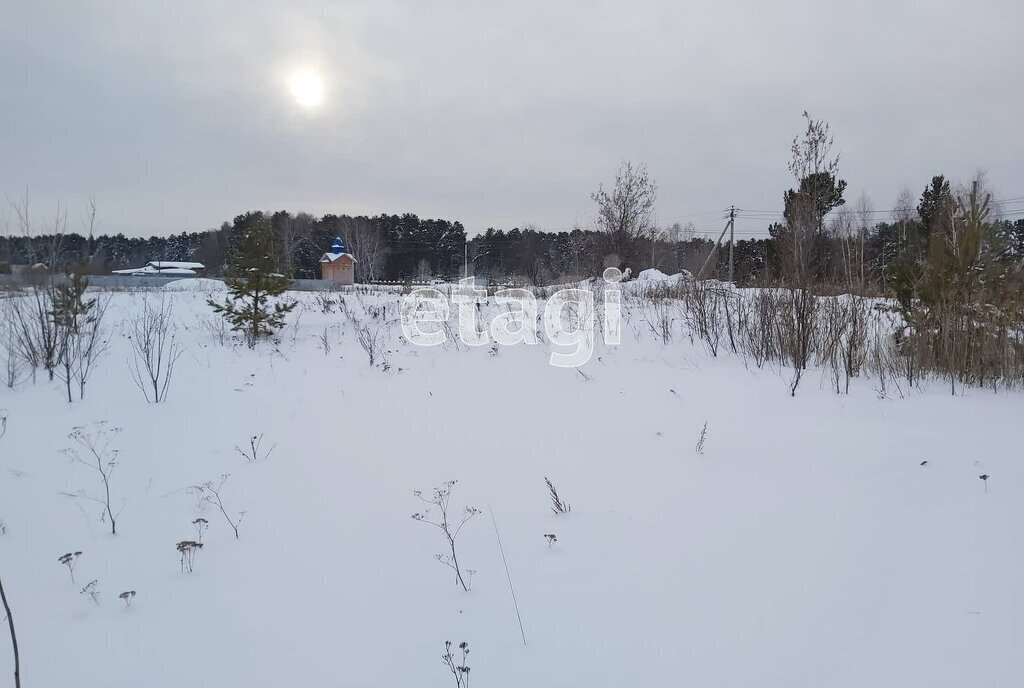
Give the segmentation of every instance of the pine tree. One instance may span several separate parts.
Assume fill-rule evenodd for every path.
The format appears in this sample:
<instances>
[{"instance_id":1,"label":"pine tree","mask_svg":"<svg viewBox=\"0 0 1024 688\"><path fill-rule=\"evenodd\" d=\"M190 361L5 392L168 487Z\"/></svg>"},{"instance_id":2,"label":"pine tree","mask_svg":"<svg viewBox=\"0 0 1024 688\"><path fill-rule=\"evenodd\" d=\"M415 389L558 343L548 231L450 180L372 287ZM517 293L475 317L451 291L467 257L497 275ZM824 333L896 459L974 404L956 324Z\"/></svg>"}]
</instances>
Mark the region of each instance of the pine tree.
<instances>
[{"instance_id":1,"label":"pine tree","mask_svg":"<svg viewBox=\"0 0 1024 688\"><path fill-rule=\"evenodd\" d=\"M82 326L91 322L93 317L91 312L96 304L96 299L85 299L85 293L88 286L88 280L80 273L84 266L80 266L79 270L69 275L66 282L55 287L53 291L51 315L56 325L76 335Z\"/></svg>"},{"instance_id":2,"label":"pine tree","mask_svg":"<svg viewBox=\"0 0 1024 688\"><path fill-rule=\"evenodd\" d=\"M261 218L243 236L233 262L233 276L225 280L230 294L222 304L209 299L208 304L231 324L233 330L243 333L250 347L254 347L261 337L269 336L284 325L284 316L296 307L295 301L270 300L281 295L290 285L290 280L276 272L273 247L274 237L270 221Z\"/></svg>"},{"instance_id":3,"label":"pine tree","mask_svg":"<svg viewBox=\"0 0 1024 688\"><path fill-rule=\"evenodd\" d=\"M54 286L51 297L52 309L50 313L56 334L55 367L58 376L65 384L68 402L72 402L72 382L77 376L80 380L80 393L84 395L84 378L88 373L82 373L85 354L90 354L89 364L94 360L91 355L101 353L103 347L96 349L94 345L89 351L82 347L84 343L94 344L96 338L87 336L95 333L90 331L92 326L98 326L99 313L102 309L97 308L97 299L84 297L89 282L81 273L85 265L78 265L79 269L68 275L65 283Z\"/></svg>"}]
</instances>

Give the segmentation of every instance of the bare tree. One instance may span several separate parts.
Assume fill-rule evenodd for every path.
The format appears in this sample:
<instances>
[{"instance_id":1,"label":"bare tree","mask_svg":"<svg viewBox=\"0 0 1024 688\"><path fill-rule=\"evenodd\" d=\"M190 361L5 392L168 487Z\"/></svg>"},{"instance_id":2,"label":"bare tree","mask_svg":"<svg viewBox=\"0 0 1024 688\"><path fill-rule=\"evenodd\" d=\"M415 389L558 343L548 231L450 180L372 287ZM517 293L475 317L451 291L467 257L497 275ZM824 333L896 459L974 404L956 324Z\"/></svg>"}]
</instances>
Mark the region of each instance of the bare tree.
<instances>
[{"instance_id":1,"label":"bare tree","mask_svg":"<svg viewBox=\"0 0 1024 688\"><path fill-rule=\"evenodd\" d=\"M857 222L855 227L856 233L853 239L853 249L852 254L855 258L854 263L856 279L860 295L865 293L867 279L865 259L867 238L872 222L873 206L869 197L866 192L862 192L855 204L854 211Z\"/></svg>"},{"instance_id":2,"label":"bare tree","mask_svg":"<svg viewBox=\"0 0 1024 688\"><path fill-rule=\"evenodd\" d=\"M854 273L855 255L855 244L853 240L855 219L852 211L844 206L836 211L829 224L829 231L840 250L841 262L839 267L842 273L843 283L851 288L855 283Z\"/></svg>"},{"instance_id":3,"label":"bare tree","mask_svg":"<svg viewBox=\"0 0 1024 688\"><path fill-rule=\"evenodd\" d=\"M784 332L785 350L793 367L793 377L790 384L791 394L795 395L810 355L815 325L816 300L810 290L819 264L817 253L821 249L824 218L834 208L844 204L842 195L847 183L838 179L839 154L832 154L834 140L828 122L814 119L804 111L806 126L804 133L794 138L791 148L792 157L788 166L797 183L797 189L785 192L785 225L777 235L784 279L790 288L785 316L780 324Z\"/></svg>"},{"instance_id":4,"label":"bare tree","mask_svg":"<svg viewBox=\"0 0 1024 688\"><path fill-rule=\"evenodd\" d=\"M184 351L177 339L173 316L173 301L162 294L158 303L153 303L148 298L144 298L141 312L137 313L130 321L133 358L128 362L133 379L149 403L159 403L166 400L176 363Z\"/></svg>"},{"instance_id":5,"label":"bare tree","mask_svg":"<svg viewBox=\"0 0 1024 688\"><path fill-rule=\"evenodd\" d=\"M908 232L917 216L916 205L917 201L912 191L908 188L904 187L897 198L891 216L892 221L898 229L898 244L894 246L888 245L883 242L880 253L882 287L884 292L887 286L888 274L888 262L890 255L894 256L903 251L909 244Z\"/></svg>"},{"instance_id":6,"label":"bare tree","mask_svg":"<svg viewBox=\"0 0 1024 688\"><path fill-rule=\"evenodd\" d=\"M10 348L16 357L29 366L33 382L39 369L46 370L51 381L54 377L60 351L60 333L50 314L53 309L52 287L33 283L28 291L7 299L7 310L10 344Z\"/></svg>"},{"instance_id":7,"label":"bare tree","mask_svg":"<svg viewBox=\"0 0 1024 688\"><path fill-rule=\"evenodd\" d=\"M616 175L614 185L610 192L601 187L591 196L597 207L596 229L607 236L609 252L618 256L621 263L628 263L635 259L636 246L639 239L649 235L654 225L654 208L657 195L657 184L650 176L645 165L641 163L635 165L629 161L623 161Z\"/></svg>"},{"instance_id":8,"label":"bare tree","mask_svg":"<svg viewBox=\"0 0 1024 688\"><path fill-rule=\"evenodd\" d=\"M30 195L27 188L24 197L13 199L8 196L8 204L15 214L19 231L26 242L28 249L28 255L30 263L42 263L50 270L56 269L59 261L67 224L67 207L58 201L55 214L52 220L51 226L44 227L40 237L35 236L32 218Z\"/></svg>"},{"instance_id":9,"label":"bare tree","mask_svg":"<svg viewBox=\"0 0 1024 688\"><path fill-rule=\"evenodd\" d=\"M3 316L3 328L0 335L5 356L4 361L4 382L7 387L12 389L21 381L23 364L14 335L13 316L8 306L2 310Z\"/></svg>"},{"instance_id":10,"label":"bare tree","mask_svg":"<svg viewBox=\"0 0 1024 688\"><path fill-rule=\"evenodd\" d=\"M807 289L814 277L814 270L818 263L816 254L819 249L825 215L834 208L843 204L842 194L847 183L838 179L839 154L832 155L834 140L827 121L814 119L804 111L806 126L804 133L794 138L791 148L791 159L788 166L797 183L797 188L785 193L785 226L777 233L783 275L789 285Z\"/></svg>"},{"instance_id":11,"label":"bare tree","mask_svg":"<svg viewBox=\"0 0 1024 688\"><path fill-rule=\"evenodd\" d=\"M371 282L377 279L379 271L386 253L386 243L378 225L371 220L363 217L351 218L345 217L342 222L341 230L346 241L347 250L355 257L355 279L359 282Z\"/></svg>"}]
</instances>

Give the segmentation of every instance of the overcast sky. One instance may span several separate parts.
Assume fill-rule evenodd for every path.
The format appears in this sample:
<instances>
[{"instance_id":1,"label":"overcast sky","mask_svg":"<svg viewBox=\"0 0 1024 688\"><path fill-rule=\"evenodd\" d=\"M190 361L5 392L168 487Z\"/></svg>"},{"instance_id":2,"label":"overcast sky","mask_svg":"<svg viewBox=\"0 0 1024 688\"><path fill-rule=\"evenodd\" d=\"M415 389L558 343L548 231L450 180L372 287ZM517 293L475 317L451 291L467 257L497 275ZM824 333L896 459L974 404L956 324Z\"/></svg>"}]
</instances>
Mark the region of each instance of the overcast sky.
<instances>
[{"instance_id":1,"label":"overcast sky","mask_svg":"<svg viewBox=\"0 0 1024 688\"><path fill-rule=\"evenodd\" d=\"M666 224L690 221L712 231L724 206L778 210L783 190L793 184L786 167L791 138L802 129L802 110L831 122L850 201L866 190L877 209L888 209L905 185L917 195L935 172L964 180L983 168L1000 198L1024 196L1024 4L1020 0L803 2L789 0L459 1L401 0L345 3L333 1L113 2L28 0L4 3L0 40L0 193L16 198L28 188L37 221L51 217L58 199L68 204L70 229L78 229L88 196L98 202L101 231L143 235L209 229L248 209L372 214L400 211L461 220L471 232L531 224L545 230L585 226L592 214L590 193L626 159L645 162L659 184L658 218ZM301 107L289 89L296 73L323 80L323 104ZM764 230L762 219L743 218L741 232Z\"/></svg>"}]
</instances>

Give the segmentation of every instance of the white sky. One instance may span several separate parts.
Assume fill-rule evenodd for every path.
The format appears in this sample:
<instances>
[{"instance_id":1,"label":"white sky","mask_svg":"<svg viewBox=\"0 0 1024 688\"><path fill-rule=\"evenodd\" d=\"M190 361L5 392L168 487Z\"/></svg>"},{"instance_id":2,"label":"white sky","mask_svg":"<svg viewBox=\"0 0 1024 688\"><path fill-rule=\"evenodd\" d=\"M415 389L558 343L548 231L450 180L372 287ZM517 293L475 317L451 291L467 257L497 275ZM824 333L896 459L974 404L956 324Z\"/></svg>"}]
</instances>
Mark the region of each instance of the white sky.
<instances>
[{"instance_id":1,"label":"white sky","mask_svg":"<svg viewBox=\"0 0 1024 688\"><path fill-rule=\"evenodd\" d=\"M692 220L712 232L725 205L777 210L783 190L793 184L786 168L791 138L801 130L803 109L831 122L851 203L864 190L878 209L889 208L904 185L918 195L933 173L965 180L983 168L1000 198L1024 196L1024 140L1019 133L1024 109L1024 4L1017 0L901 2L691 1L491 1L264 2L60 2L7 2L0 29L0 192L15 197L29 191L38 221L52 215L58 199L69 204L69 229L76 229L90 194L98 201L102 231L141 235L208 229L249 209L350 213L410 212L462 221L471 232L531 223L542 229L566 229L589 221L592 190L611 179L622 158L645 162L660 185L658 216L663 223ZM287 83L296 71L319 73L325 85L324 104L313 112L297 106ZM743 219L740 231L763 231L764 220Z\"/></svg>"}]
</instances>

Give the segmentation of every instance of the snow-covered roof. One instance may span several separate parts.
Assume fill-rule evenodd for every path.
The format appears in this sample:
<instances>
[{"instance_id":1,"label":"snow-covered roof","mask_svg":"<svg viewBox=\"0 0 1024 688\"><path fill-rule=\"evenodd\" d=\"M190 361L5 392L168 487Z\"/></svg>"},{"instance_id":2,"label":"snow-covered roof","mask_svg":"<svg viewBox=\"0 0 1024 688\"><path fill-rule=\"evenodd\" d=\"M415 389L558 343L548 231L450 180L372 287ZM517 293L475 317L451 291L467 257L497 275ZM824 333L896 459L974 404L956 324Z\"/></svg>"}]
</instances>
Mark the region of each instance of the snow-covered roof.
<instances>
[{"instance_id":1,"label":"snow-covered roof","mask_svg":"<svg viewBox=\"0 0 1024 688\"><path fill-rule=\"evenodd\" d=\"M139 276L142 275L146 276L157 275L175 275L179 276L196 275L196 271L192 269L175 267L170 267L158 269L151 263L139 268L132 268L112 271L112 274ZM168 265L165 261L162 265Z\"/></svg>"},{"instance_id":2,"label":"snow-covered roof","mask_svg":"<svg viewBox=\"0 0 1024 688\"><path fill-rule=\"evenodd\" d=\"M149 274L158 274L160 271L150 265L147 265L139 268L131 268L112 271L112 274L121 274L130 275L142 273Z\"/></svg>"},{"instance_id":3,"label":"snow-covered roof","mask_svg":"<svg viewBox=\"0 0 1024 688\"><path fill-rule=\"evenodd\" d=\"M347 257L354 262L358 262L352 254L348 253L324 253L319 262L324 263L332 263L338 260L343 257Z\"/></svg>"},{"instance_id":4,"label":"snow-covered roof","mask_svg":"<svg viewBox=\"0 0 1024 688\"><path fill-rule=\"evenodd\" d=\"M151 261L147 264L159 270L172 269L185 269L189 270L206 269L204 264L196 262L172 261Z\"/></svg>"}]
</instances>

